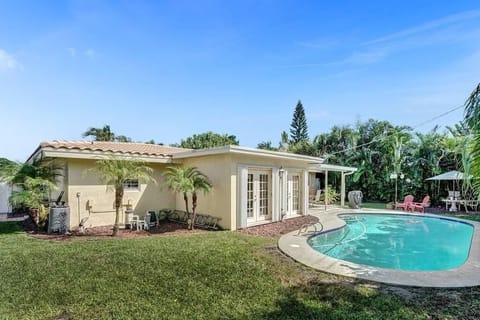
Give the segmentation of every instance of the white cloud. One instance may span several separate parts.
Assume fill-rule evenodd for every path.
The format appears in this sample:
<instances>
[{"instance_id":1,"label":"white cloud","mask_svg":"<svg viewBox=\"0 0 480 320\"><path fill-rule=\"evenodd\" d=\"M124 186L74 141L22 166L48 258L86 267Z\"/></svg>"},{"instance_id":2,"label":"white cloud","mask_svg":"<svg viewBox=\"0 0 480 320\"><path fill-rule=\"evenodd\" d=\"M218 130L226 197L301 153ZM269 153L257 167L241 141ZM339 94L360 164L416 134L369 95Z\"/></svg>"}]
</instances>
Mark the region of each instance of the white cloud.
<instances>
[{"instance_id":1,"label":"white cloud","mask_svg":"<svg viewBox=\"0 0 480 320\"><path fill-rule=\"evenodd\" d=\"M4 50L0 48L0 71L4 70L8 70L21 69L22 67L13 56Z\"/></svg>"},{"instance_id":2,"label":"white cloud","mask_svg":"<svg viewBox=\"0 0 480 320\"><path fill-rule=\"evenodd\" d=\"M430 21L420 25L412 27L387 35L381 37L376 39L365 42L361 45L370 45L387 42L393 41L405 38L426 32L430 32L433 30L443 27L460 23L469 20L480 18L480 10L472 10L448 16L435 20Z\"/></svg>"},{"instance_id":3,"label":"white cloud","mask_svg":"<svg viewBox=\"0 0 480 320\"><path fill-rule=\"evenodd\" d=\"M95 50L91 49L89 49L84 52L84 53L87 57L92 58L96 55L96 54Z\"/></svg>"},{"instance_id":4,"label":"white cloud","mask_svg":"<svg viewBox=\"0 0 480 320\"><path fill-rule=\"evenodd\" d=\"M75 57L76 55L76 48L71 47L67 49L71 57Z\"/></svg>"},{"instance_id":5,"label":"white cloud","mask_svg":"<svg viewBox=\"0 0 480 320\"><path fill-rule=\"evenodd\" d=\"M473 10L464 12L434 20L415 26L408 28L371 40L361 43L358 49L342 60L332 63L333 64L354 64L358 65L371 64L378 62L393 54L403 51L433 45L452 45L456 43L467 43L471 45L475 45L480 37L478 22L480 19L480 10Z\"/></svg>"}]
</instances>

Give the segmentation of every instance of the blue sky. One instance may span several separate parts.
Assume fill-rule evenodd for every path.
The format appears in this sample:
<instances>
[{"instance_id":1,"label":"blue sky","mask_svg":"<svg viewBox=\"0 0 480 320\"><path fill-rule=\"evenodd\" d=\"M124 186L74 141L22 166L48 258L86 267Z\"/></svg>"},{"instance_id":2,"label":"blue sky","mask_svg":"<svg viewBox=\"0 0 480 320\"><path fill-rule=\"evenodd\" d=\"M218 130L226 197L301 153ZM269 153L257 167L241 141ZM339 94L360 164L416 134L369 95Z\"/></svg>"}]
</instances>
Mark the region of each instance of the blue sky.
<instances>
[{"instance_id":1,"label":"blue sky","mask_svg":"<svg viewBox=\"0 0 480 320\"><path fill-rule=\"evenodd\" d=\"M327 131L334 125L350 124L371 118L413 126L462 104L480 80L480 2L476 1L253 1L203 0L145 1L0 1L0 113L1 119L0 156L23 161L44 140L81 140L81 133L91 126L100 127L109 123L114 132L142 141L152 139L169 145L195 133L210 131L237 135L241 145L255 147L259 141L270 140L277 145L282 130L288 130L297 100L301 99L305 108L311 137ZM435 124L452 125L462 119L463 113L462 109L418 128L421 132L430 130Z\"/></svg>"}]
</instances>

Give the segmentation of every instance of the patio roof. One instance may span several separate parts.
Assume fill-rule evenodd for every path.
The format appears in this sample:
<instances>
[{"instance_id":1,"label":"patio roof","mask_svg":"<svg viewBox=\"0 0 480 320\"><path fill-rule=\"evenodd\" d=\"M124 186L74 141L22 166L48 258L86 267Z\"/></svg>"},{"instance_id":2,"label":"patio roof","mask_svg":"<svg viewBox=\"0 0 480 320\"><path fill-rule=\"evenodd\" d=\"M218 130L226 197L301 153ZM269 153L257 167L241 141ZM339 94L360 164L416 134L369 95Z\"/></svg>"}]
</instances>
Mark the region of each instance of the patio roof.
<instances>
[{"instance_id":1,"label":"patio roof","mask_svg":"<svg viewBox=\"0 0 480 320\"><path fill-rule=\"evenodd\" d=\"M354 167L342 166L330 164L323 163L321 164L315 164L308 168L309 171L318 172L331 171L336 172L340 172L344 173L349 174L353 173L358 170L358 169Z\"/></svg>"},{"instance_id":2,"label":"patio roof","mask_svg":"<svg viewBox=\"0 0 480 320\"><path fill-rule=\"evenodd\" d=\"M433 177L428 178L425 180L463 180L464 178L464 173L457 171L453 170ZM470 178L472 177L467 177Z\"/></svg>"}]
</instances>

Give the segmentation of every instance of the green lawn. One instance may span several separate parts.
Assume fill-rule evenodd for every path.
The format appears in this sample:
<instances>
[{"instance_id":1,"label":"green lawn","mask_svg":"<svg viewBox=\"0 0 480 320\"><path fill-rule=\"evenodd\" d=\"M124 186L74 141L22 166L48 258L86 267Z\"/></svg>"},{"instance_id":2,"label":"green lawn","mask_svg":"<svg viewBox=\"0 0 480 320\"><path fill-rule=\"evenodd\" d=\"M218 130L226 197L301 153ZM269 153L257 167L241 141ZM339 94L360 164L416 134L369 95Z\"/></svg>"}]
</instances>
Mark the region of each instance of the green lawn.
<instances>
[{"instance_id":1,"label":"green lawn","mask_svg":"<svg viewBox=\"0 0 480 320\"><path fill-rule=\"evenodd\" d=\"M212 232L204 234L112 240L57 242L34 239L24 234L15 223L3 222L0 227L0 319L55 319L59 317L74 319L436 319L479 318L479 289L445 290L398 288L339 277L315 271L296 263L280 254L276 249L274 239L254 237L232 232ZM401 298L398 294L406 295L409 299Z\"/></svg>"},{"instance_id":2,"label":"green lawn","mask_svg":"<svg viewBox=\"0 0 480 320\"><path fill-rule=\"evenodd\" d=\"M386 203L374 202L366 202L361 204L361 208L376 209L386 209Z\"/></svg>"}]
</instances>

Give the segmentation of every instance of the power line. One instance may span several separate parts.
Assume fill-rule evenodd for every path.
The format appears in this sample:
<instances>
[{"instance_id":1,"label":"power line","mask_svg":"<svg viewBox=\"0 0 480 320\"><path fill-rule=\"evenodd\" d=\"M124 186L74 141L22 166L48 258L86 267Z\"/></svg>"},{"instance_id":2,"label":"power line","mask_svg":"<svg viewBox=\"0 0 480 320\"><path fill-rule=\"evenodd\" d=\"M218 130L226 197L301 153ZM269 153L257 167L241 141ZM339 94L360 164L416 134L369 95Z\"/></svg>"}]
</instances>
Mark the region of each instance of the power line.
<instances>
[{"instance_id":1,"label":"power line","mask_svg":"<svg viewBox=\"0 0 480 320\"><path fill-rule=\"evenodd\" d=\"M415 129L423 125L438 119L451 113L459 109L464 107L464 105L459 105L461 106L458 106L445 112L430 119L422 122L411 128L414 129Z\"/></svg>"},{"instance_id":2,"label":"power line","mask_svg":"<svg viewBox=\"0 0 480 320\"><path fill-rule=\"evenodd\" d=\"M379 137L380 138L375 138L368 142L363 144L341 150L325 155L326 158L330 157L333 155L344 152L356 149L360 147L366 146L375 142L379 142L384 139L385 139L390 136L386 134ZM416 129L419 127L438 119L447 115L463 107L464 107L464 105L460 105L432 118L431 118L416 125L412 127L412 130Z\"/></svg>"}]
</instances>

